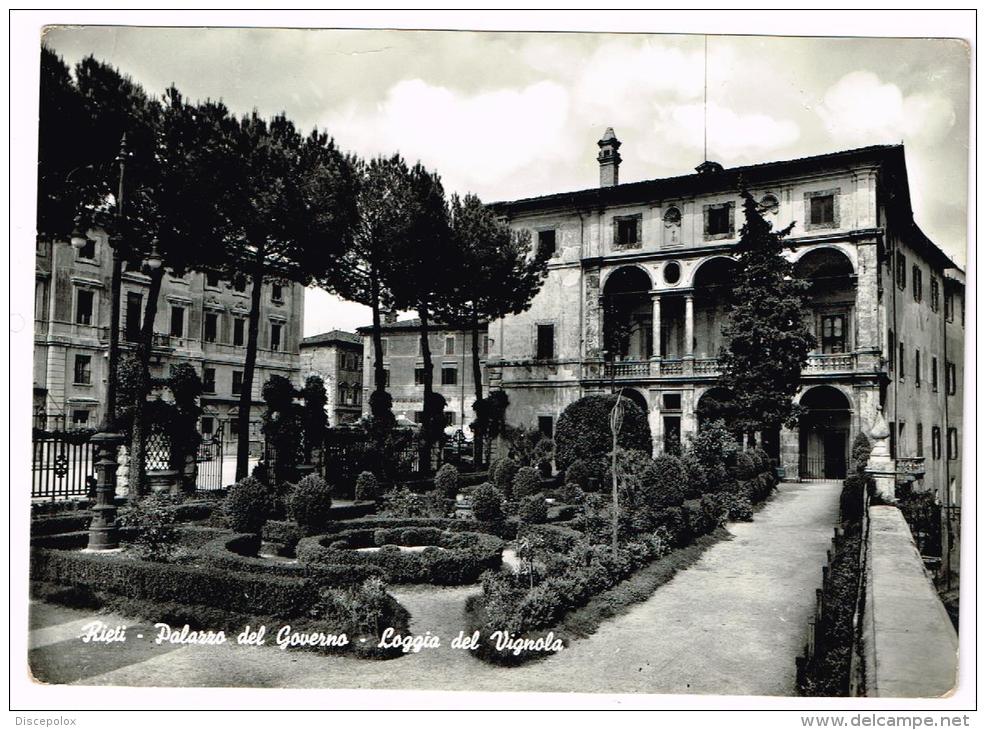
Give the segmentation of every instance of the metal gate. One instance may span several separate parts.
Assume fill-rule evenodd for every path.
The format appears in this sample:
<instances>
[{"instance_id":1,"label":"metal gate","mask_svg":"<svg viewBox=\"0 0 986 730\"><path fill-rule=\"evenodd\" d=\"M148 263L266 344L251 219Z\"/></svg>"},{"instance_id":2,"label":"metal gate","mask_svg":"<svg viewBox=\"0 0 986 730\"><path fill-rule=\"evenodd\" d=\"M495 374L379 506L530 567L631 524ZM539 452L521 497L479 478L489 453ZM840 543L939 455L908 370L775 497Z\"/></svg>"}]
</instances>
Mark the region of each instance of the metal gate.
<instances>
[{"instance_id":1,"label":"metal gate","mask_svg":"<svg viewBox=\"0 0 986 730\"><path fill-rule=\"evenodd\" d=\"M211 490L218 490L224 488L223 479L223 422L219 422L218 426L212 434L203 436L198 448L197 457L196 489L204 491Z\"/></svg>"},{"instance_id":2,"label":"metal gate","mask_svg":"<svg viewBox=\"0 0 986 730\"><path fill-rule=\"evenodd\" d=\"M95 446L90 440L90 433L34 431L32 442L32 499L41 498L52 500L90 496L94 489L96 480L95 457Z\"/></svg>"}]
</instances>

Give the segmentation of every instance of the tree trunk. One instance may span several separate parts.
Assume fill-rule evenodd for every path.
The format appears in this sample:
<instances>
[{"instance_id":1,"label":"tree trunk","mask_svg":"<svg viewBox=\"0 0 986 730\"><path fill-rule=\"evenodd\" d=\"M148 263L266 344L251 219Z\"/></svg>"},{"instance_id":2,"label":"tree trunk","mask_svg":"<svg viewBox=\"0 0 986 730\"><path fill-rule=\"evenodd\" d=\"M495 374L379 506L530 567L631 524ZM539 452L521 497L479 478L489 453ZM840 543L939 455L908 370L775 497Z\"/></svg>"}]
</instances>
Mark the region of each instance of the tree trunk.
<instances>
[{"instance_id":1,"label":"tree trunk","mask_svg":"<svg viewBox=\"0 0 986 730\"><path fill-rule=\"evenodd\" d=\"M236 472L236 482L246 478L249 473L250 423L253 382L258 349L260 308L262 296L264 266L264 246L258 246L255 258L255 266L252 279L251 306L248 322L248 333L247 348L237 414L238 430Z\"/></svg>"},{"instance_id":2,"label":"tree trunk","mask_svg":"<svg viewBox=\"0 0 986 730\"><path fill-rule=\"evenodd\" d=\"M483 400L482 370L480 361L479 340L479 328L478 315L474 308L472 315L472 364L476 404ZM474 464L477 468L483 464L483 445L484 439L483 426L479 424L479 418L473 431L474 444L473 442Z\"/></svg>"},{"instance_id":3,"label":"tree trunk","mask_svg":"<svg viewBox=\"0 0 986 730\"><path fill-rule=\"evenodd\" d=\"M419 470L429 472L431 468L430 460L433 443L431 428L434 422L432 413L433 403L433 366L428 335L428 309L426 304L420 304L418 311L420 322L420 338L424 375L424 398L422 432L424 436L419 456Z\"/></svg>"},{"instance_id":4,"label":"tree trunk","mask_svg":"<svg viewBox=\"0 0 986 730\"><path fill-rule=\"evenodd\" d=\"M386 376L383 360L383 350L380 311L380 287L376 269L372 267L370 273L372 322L372 335L374 350L374 364L375 390L381 392L386 391L385 374Z\"/></svg>"},{"instance_id":5,"label":"tree trunk","mask_svg":"<svg viewBox=\"0 0 986 730\"><path fill-rule=\"evenodd\" d=\"M165 270L161 267L151 272L147 303L145 307L136 354L140 371L140 381L134 406L128 472L128 483L130 491L138 498L147 494L146 473L146 451L147 433L144 422L144 416L147 399L152 389L149 367L153 346L154 325L158 308L158 302Z\"/></svg>"}]
</instances>

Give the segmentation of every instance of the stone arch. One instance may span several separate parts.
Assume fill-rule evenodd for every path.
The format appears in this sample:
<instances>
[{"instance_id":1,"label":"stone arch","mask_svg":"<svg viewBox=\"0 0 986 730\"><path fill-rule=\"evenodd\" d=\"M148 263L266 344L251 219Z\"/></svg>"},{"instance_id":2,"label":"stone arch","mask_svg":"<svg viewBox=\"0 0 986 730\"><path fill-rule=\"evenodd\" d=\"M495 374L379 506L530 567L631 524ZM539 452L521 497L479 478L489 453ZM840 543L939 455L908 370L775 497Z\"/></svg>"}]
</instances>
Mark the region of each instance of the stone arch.
<instances>
[{"instance_id":1,"label":"stone arch","mask_svg":"<svg viewBox=\"0 0 986 730\"><path fill-rule=\"evenodd\" d=\"M857 289L855 270L852 258L841 248L831 245L815 246L800 253L794 264L794 275L810 282L809 297L812 314L811 326L816 337L818 354L837 355L855 350L855 304Z\"/></svg>"},{"instance_id":2,"label":"stone arch","mask_svg":"<svg viewBox=\"0 0 986 730\"><path fill-rule=\"evenodd\" d=\"M627 291L627 287L633 287L632 291L650 291L653 287L652 275L645 268L634 264L629 264L614 268L604 273L601 283L601 290L604 295L614 287L618 290Z\"/></svg>"},{"instance_id":3,"label":"stone arch","mask_svg":"<svg viewBox=\"0 0 986 730\"><path fill-rule=\"evenodd\" d=\"M854 276L856 272L856 264L853 256L842 247L834 244L818 244L794 252L791 259L795 266L795 273L802 278L816 278L816 273L820 271L825 276L837 275L844 276Z\"/></svg>"},{"instance_id":4,"label":"stone arch","mask_svg":"<svg viewBox=\"0 0 986 730\"><path fill-rule=\"evenodd\" d=\"M851 439L853 403L852 394L839 386L822 384L806 388L798 400L804 410L799 420L799 478L810 480L845 478L848 468Z\"/></svg>"},{"instance_id":5,"label":"stone arch","mask_svg":"<svg viewBox=\"0 0 986 730\"><path fill-rule=\"evenodd\" d=\"M736 260L729 256L721 254L716 254L702 259L692 267L691 275L688 285L694 287L706 285L710 282L718 280L721 276L722 272L736 266Z\"/></svg>"},{"instance_id":6,"label":"stone arch","mask_svg":"<svg viewBox=\"0 0 986 730\"><path fill-rule=\"evenodd\" d=\"M727 405L732 399L732 393L726 388L715 385L705 389L697 396L695 410L698 428L702 428L703 422L726 416Z\"/></svg>"},{"instance_id":7,"label":"stone arch","mask_svg":"<svg viewBox=\"0 0 986 730\"><path fill-rule=\"evenodd\" d=\"M650 274L642 267L631 265L617 268L607 275L602 286L603 314L603 341L608 360L640 361L649 359L653 351L653 312L650 292L653 285Z\"/></svg>"},{"instance_id":8,"label":"stone arch","mask_svg":"<svg viewBox=\"0 0 986 730\"><path fill-rule=\"evenodd\" d=\"M647 397L640 390L633 388L621 388L619 392L626 398L642 409L645 414L649 414L650 408Z\"/></svg>"}]
</instances>

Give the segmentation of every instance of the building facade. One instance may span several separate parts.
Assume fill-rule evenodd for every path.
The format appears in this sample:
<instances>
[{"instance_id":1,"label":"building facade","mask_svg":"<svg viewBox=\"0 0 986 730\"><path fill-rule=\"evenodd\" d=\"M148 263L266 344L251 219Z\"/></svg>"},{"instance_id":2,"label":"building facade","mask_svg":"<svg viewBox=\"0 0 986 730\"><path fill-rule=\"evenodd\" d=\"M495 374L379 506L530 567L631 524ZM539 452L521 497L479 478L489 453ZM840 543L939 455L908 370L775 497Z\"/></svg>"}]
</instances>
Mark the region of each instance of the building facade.
<instances>
[{"instance_id":1,"label":"building facade","mask_svg":"<svg viewBox=\"0 0 986 730\"><path fill-rule=\"evenodd\" d=\"M38 242L36 256L34 379L34 422L53 428L95 428L102 420L107 381L112 255L105 233L90 230L88 245L79 252L66 242ZM196 368L203 381L201 432L206 436L224 428L225 442L235 449L236 422L246 351L250 297L248 285L220 281L215 275L193 272L180 277L164 274L155 321L151 368L151 377L166 378L172 366L185 362ZM304 310L304 288L295 284L265 283L261 305L259 344L253 387L251 440L259 450L262 384L275 373L300 384L299 348ZM122 274L120 314L121 357L132 351L138 338L149 289L149 276L129 269Z\"/></svg>"},{"instance_id":2,"label":"building facade","mask_svg":"<svg viewBox=\"0 0 986 730\"><path fill-rule=\"evenodd\" d=\"M301 341L300 354L302 379L314 374L321 377L325 385L327 397L326 408L330 427L358 421L362 413L363 391L363 341L359 335L339 330L332 331L305 338Z\"/></svg>"},{"instance_id":3,"label":"building facade","mask_svg":"<svg viewBox=\"0 0 986 730\"><path fill-rule=\"evenodd\" d=\"M472 356L472 330L453 329L439 323L429 327L429 343L433 365L433 389L446 398L445 414L448 431L453 432L461 428L467 436L471 434L470 423L474 417L472 405L476 398ZM421 423L423 412L424 364L421 355L419 319L399 321L389 316L382 326L382 333L387 389L393 399L393 413L413 423ZM363 413L369 415L369 397L375 381L374 370L374 351L371 327L361 327L358 331L363 339ZM487 386L485 379L486 362L491 343L484 322L479 333L479 347L484 398Z\"/></svg>"},{"instance_id":4,"label":"building facade","mask_svg":"<svg viewBox=\"0 0 986 730\"><path fill-rule=\"evenodd\" d=\"M741 179L778 229L794 223L788 241L797 274L811 281L811 326L818 340L805 368L797 401L808 410L797 427L762 437L790 478L844 478L854 436L871 430L881 409L893 426L895 455L955 504L961 487L960 469L964 280L961 270L914 224L902 146L882 146L730 169L706 161L691 175L619 185L620 143L610 128L599 142L600 188L493 204L514 229L530 231L536 244L553 250L546 282L527 312L490 323L489 387L504 389L509 397L508 422L541 427L582 395L621 388L649 414L655 453L697 431L704 403L717 398L718 354L724 344L720 328L727 317L721 292L730 283L743 213L738 191Z\"/></svg>"}]
</instances>

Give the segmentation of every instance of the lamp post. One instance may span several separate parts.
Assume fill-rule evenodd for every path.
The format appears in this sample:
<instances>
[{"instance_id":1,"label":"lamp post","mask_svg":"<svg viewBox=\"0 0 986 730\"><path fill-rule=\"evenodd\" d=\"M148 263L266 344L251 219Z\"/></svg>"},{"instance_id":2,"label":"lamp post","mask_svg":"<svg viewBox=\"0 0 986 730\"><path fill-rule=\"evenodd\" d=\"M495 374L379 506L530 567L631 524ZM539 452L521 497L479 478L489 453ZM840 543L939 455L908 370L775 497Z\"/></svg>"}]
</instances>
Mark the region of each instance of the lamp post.
<instances>
[{"instance_id":1,"label":"lamp post","mask_svg":"<svg viewBox=\"0 0 986 730\"><path fill-rule=\"evenodd\" d=\"M112 550L118 547L119 539L116 518L117 512L115 503L116 487L116 476L118 467L117 452L125 437L117 431L116 414L116 392L119 351L119 333L122 262L120 251L122 243L126 160L128 155L125 133L121 140L120 149L116 159L119 169L114 230L108 238L112 256L110 324L109 328L107 385L104 414L97 432L92 439L96 446L96 467L97 471L96 498L89 530L88 549L94 551ZM70 241L77 251L86 245L86 237L77 224ZM160 267L155 247L152 256Z\"/></svg>"}]
</instances>

